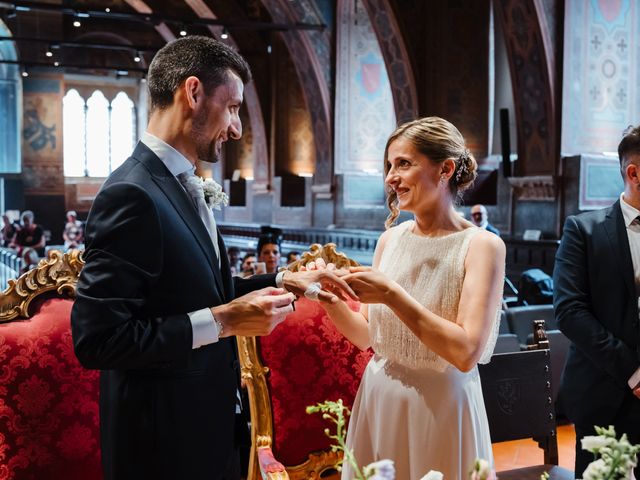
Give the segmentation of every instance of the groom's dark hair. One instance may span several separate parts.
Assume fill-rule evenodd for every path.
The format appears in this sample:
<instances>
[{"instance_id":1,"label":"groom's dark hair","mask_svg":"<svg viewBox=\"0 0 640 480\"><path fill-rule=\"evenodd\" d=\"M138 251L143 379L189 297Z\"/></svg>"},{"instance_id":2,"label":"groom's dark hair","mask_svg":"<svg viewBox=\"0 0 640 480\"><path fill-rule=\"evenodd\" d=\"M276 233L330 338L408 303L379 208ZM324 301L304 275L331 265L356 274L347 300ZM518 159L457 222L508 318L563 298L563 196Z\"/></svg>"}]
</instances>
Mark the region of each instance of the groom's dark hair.
<instances>
[{"instance_id":1,"label":"groom's dark hair","mask_svg":"<svg viewBox=\"0 0 640 480\"><path fill-rule=\"evenodd\" d=\"M230 70L238 75L245 84L251 80L251 74L249 65L241 55L226 44L209 37L201 36L190 36L170 42L157 52L149 68L147 81L151 105L151 111L168 107L173 101L175 91L185 79L191 76L197 77L203 84L208 94L227 80Z\"/></svg>"},{"instance_id":2,"label":"groom's dark hair","mask_svg":"<svg viewBox=\"0 0 640 480\"><path fill-rule=\"evenodd\" d=\"M631 156L634 155L640 156L640 126L629 126L623 133L623 137L618 147L618 151L620 163L620 169L624 180L625 174L626 168L631 161Z\"/></svg>"}]
</instances>

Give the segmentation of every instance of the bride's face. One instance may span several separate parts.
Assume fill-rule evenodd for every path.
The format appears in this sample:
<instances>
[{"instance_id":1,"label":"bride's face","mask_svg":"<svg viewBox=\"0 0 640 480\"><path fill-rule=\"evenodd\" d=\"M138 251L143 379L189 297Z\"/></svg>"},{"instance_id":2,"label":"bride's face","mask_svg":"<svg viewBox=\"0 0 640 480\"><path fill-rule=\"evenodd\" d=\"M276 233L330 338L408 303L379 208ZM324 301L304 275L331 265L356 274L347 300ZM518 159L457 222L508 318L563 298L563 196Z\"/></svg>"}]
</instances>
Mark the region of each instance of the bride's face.
<instances>
[{"instance_id":1,"label":"bride's face","mask_svg":"<svg viewBox=\"0 0 640 480\"><path fill-rule=\"evenodd\" d=\"M409 139L400 137L389 144L387 160L388 173L385 179L385 184L396 192L398 200L398 208L403 211L416 212L432 207L447 188L446 183L440 183L441 166L433 162L425 155L417 151Z\"/></svg>"}]
</instances>

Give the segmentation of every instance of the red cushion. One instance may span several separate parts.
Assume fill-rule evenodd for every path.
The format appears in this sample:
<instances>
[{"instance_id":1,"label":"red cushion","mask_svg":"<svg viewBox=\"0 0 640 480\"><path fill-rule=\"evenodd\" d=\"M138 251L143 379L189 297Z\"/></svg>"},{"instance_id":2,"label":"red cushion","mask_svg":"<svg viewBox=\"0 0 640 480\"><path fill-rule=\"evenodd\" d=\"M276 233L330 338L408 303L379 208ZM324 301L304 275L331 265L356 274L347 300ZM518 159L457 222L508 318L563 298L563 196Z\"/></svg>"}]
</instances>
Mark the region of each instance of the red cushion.
<instances>
[{"instance_id":1,"label":"red cushion","mask_svg":"<svg viewBox=\"0 0 640 480\"><path fill-rule=\"evenodd\" d=\"M32 318L0 324L0 479L58 479L81 480L101 478L99 432L99 372L84 369L78 362L73 351L70 327L71 300L55 298L45 300Z\"/></svg>"},{"instance_id":2,"label":"red cushion","mask_svg":"<svg viewBox=\"0 0 640 480\"><path fill-rule=\"evenodd\" d=\"M297 465L307 460L309 452L328 449L331 443L324 433L324 429L332 426L319 414L307 415L305 407L327 400L336 400L340 397L351 408L365 367L371 355L371 351L361 351L341 335L318 303L302 298L296 302L296 310L268 336L259 338L261 355L265 365L271 370L268 377L274 420L274 455L279 461L289 466ZM359 305L355 303L350 305L353 310L359 310Z\"/></svg>"}]
</instances>

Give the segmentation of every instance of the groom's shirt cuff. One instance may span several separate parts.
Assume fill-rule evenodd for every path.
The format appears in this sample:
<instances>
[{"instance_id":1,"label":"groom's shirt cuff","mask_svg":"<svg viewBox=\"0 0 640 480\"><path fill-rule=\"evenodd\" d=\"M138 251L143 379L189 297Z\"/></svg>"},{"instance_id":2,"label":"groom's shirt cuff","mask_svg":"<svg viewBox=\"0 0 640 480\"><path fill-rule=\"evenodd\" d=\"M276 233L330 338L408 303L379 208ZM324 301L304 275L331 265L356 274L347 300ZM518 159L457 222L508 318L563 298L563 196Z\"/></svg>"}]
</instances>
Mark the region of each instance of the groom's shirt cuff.
<instances>
[{"instance_id":1,"label":"groom's shirt cuff","mask_svg":"<svg viewBox=\"0 0 640 480\"><path fill-rule=\"evenodd\" d=\"M217 322L215 322L213 314L209 308L205 308L197 311L188 313L192 327L192 348L195 349L205 345L218 342L219 338L219 330Z\"/></svg>"},{"instance_id":2,"label":"groom's shirt cuff","mask_svg":"<svg viewBox=\"0 0 640 480\"><path fill-rule=\"evenodd\" d=\"M628 384L631 389L634 389L638 387L640 383L640 368L638 368L630 378L628 381Z\"/></svg>"},{"instance_id":3,"label":"groom's shirt cuff","mask_svg":"<svg viewBox=\"0 0 640 480\"><path fill-rule=\"evenodd\" d=\"M284 285L283 278L286 271L283 270L277 274L275 279L276 287L279 288L285 288Z\"/></svg>"}]
</instances>

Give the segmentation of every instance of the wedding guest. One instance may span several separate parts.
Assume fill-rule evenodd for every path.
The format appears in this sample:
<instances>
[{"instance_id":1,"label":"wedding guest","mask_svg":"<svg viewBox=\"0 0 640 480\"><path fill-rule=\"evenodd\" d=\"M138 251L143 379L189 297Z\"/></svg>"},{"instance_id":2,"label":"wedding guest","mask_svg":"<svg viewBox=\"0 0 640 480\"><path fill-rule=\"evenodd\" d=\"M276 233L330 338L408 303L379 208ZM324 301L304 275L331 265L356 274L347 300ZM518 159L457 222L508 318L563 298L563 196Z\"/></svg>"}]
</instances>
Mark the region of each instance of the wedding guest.
<instances>
[{"instance_id":1,"label":"wedding guest","mask_svg":"<svg viewBox=\"0 0 640 480\"><path fill-rule=\"evenodd\" d=\"M23 250L28 247L32 248L40 257L44 256L45 245L46 243L43 228L34 222L34 215L32 211L26 210L21 215L21 227L17 232L11 245L14 248L18 250L19 255L22 255Z\"/></svg>"},{"instance_id":2,"label":"wedding guest","mask_svg":"<svg viewBox=\"0 0 640 480\"><path fill-rule=\"evenodd\" d=\"M84 241L83 223L77 219L77 213L71 209L66 215L67 220L63 232L63 236L65 249L78 248Z\"/></svg>"},{"instance_id":3,"label":"wedding guest","mask_svg":"<svg viewBox=\"0 0 640 480\"><path fill-rule=\"evenodd\" d=\"M482 228L499 236L500 232L497 228L490 224L488 220L488 212L485 206L480 204L472 206L470 214L472 221L477 227Z\"/></svg>"},{"instance_id":4,"label":"wedding guest","mask_svg":"<svg viewBox=\"0 0 640 480\"><path fill-rule=\"evenodd\" d=\"M286 259L286 264L288 265L300 259L300 252L296 251L291 251L287 254Z\"/></svg>"},{"instance_id":5,"label":"wedding guest","mask_svg":"<svg viewBox=\"0 0 640 480\"><path fill-rule=\"evenodd\" d=\"M240 261L240 248L233 246L227 249L227 253L230 267L231 273L234 276L238 274Z\"/></svg>"},{"instance_id":6,"label":"wedding guest","mask_svg":"<svg viewBox=\"0 0 640 480\"><path fill-rule=\"evenodd\" d=\"M247 253L243 258L241 268L241 277L246 278L254 274L254 265L257 260L255 254L251 253Z\"/></svg>"},{"instance_id":7,"label":"wedding guest","mask_svg":"<svg viewBox=\"0 0 640 480\"><path fill-rule=\"evenodd\" d=\"M553 278L555 315L559 329L567 336L571 343L560 387L559 400L569 419L575 424L576 440L575 474L579 479L594 455L581 449L581 439L596 434L593 427L614 425L617 435L626 433L631 444L640 444L640 340L638 298L640 287L640 226L638 219L640 212L640 126L627 129L618 147L620 170L625 188L617 201L607 208L567 217L556 258ZM640 479L640 467L635 468L635 476Z\"/></svg>"},{"instance_id":8,"label":"wedding guest","mask_svg":"<svg viewBox=\"0 0 640 480\"><path fill-rule=\"evenodd\" d=\"M17 232L19 228L19 224L12 222L7 214L2 214L3 225L0 231L1 237L2 247L9 247L12 243Z\"/></svg>"},{"instance_id":9,"label":"wedding guest","mask_svg":"<svg viewBox=\"0 0 640 480\"><path fill-rule=\"evenodd\" d=\"M267 273L273 273L277 272L280 266L281 254L280 238L273 235L268 234L264 234L260 236L256 250L258 257L257 261L265 263Z\"/></svg>"}]
</instances>

